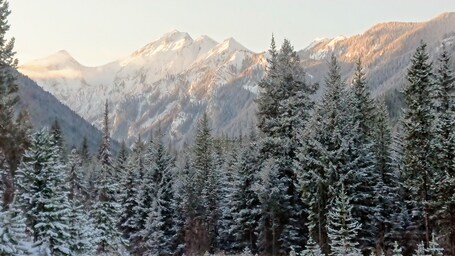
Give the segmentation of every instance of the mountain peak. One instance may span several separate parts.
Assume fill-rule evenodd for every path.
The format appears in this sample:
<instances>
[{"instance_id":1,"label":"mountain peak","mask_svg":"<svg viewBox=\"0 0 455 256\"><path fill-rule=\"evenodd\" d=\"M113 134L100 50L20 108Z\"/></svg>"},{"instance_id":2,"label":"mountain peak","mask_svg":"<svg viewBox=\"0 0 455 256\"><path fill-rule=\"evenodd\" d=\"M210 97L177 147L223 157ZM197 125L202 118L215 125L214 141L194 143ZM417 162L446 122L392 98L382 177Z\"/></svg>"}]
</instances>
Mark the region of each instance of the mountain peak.
<instances>
[{"instance_id":1,"label":"mountain peak","mask_svg":"<svg viewBox=\"0 0 455 256\"><path fill-rule=\"evenodd\" d=\"M133 53L133 56L150 56L155 54L159 52L165 52L178 50L183 48L193 43L194 41L188 33L179 31L175 29L165 34L159 39L150 43Z\"/></svg>"},{"instance_id":2,"label":"mountain peak","mask_svg":"<svg viewBox=\"0 0 455 256\"><path fill-rule=\"evenodd\" d=\"M165 34L160 38L169 41L174 41L172 42L178 41L183 39L188 40L192 40L191 36L187 33L185 32L181 32L175 29L174 29L169 32Z\"/></svg>"},{"instance_id":3,"label":"mountain peak","mask_svg":"<svg viewBox=\"0 0 455 256\"><path fill-rule=\"evenodd\" d=\"M217 46L217 51L220 52L228 50L239 51L249 51L249 50L234 39L235 38L230 37L226 39L221 43Z\"/></svg>"},{"instance_id":4,"label":"mountain peak","mask_svg":"<svg viewBox=\"0 0 455 256\"><path fill-rule=\"evenodd\" d=\"M30 63L25 64L25 66L32 65L44 66L49 67L57 67L61 66L72 67L82 67L82 65L77 61L65 50L61 50L44 58L31 61Z\"/></svg>"},{"instance_id":5,"label":"mountain peak","mask_svg":"<svg viewBox=\"0 0 455 256\"><path fill-rule=\"evenodd\" d=\"M55 53L47 57L45 58L47 59L51 59L60 62L75 61L75 60L69 52L65 50L60 50Z\"/></svg>"},{"instance_id":6,"label":"mountain peak","mask_svg":"<svg viewBox=\"0 0 455 256\"><path fill-rule=\"evenodd\" d=\"M440 14L440 15L433 19L436 19L434 20L443 19L455 19L455 12L447 12Z\"/></svg>"}]
</instances>

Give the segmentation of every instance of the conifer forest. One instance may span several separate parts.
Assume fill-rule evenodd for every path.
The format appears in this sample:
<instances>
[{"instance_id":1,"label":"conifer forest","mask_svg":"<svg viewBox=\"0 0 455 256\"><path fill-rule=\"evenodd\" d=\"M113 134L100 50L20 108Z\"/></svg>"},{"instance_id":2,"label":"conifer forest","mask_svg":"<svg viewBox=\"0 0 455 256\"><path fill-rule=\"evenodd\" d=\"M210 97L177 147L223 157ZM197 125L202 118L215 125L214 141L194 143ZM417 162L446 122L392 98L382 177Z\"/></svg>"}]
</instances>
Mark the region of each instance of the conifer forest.
<instances>
[{"instance_id":1,"label":"conifer forest","mask_svg":"<svg viewBox=\"0 0 455 256\"><path fill-rule=\"evenodd\" d=\"M138 137L132 148L123 143L118 153L114 153L110 133L109 98L104 105L103 137L97 152L90 151L86 139L81 136L79 145L67 145L58 119L47 129L36 129L30 124L27 108L17 111L19 102L14 41L7 38L9 9L8 2L0 0L0 176L0 255L274 255L455 255L455 78L452 55L444 49L439 56L431 56L427 45L423 40L410 59L401 93L405 102L398 119L391 122L389 110L381 97L373 98L369 89L369 79L359 56L353 77L341 77L339 60L333 55L327 62L328 72L320 83L310 82L290 41L284 40L278 47L273 37L268 51L266 74L258 85L256 127L236 137L213 135L208 114L199 120L194 142L179 148L172 147L162 136L165 131L158 129L147 137Z\"/></svg>"}]
</instances>

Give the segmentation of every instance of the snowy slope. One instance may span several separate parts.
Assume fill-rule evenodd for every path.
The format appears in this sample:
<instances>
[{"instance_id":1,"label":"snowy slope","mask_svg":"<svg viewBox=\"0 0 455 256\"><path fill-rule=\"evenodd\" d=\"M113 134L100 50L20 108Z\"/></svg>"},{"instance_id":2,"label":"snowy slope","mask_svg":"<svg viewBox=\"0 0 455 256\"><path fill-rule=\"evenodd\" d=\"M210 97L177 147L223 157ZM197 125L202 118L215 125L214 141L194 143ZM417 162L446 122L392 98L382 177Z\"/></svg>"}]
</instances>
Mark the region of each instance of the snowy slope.
<instances>
[{"instance_id":1,"label":"snowy slope","mask_svg":"<svg viewBox=\"0 0 455 256\"><path fill-rule=\"evenodd\" d=\"M212 119L212 126L215 133L239 134L247 132L248 128L254 125L255 100L257 93L257 84L264 74L266 63L265 54L252 52L231 37L219 43L204 35L194 39L188 34L174 30L134 52L128 57L97 67L86 67L80 64L66 52L62 51L41 60L34 61L20 67L20 71L34 79L37 83L95 126L100 127L104 100L108 99L112 106L113 124L113 137L119 140L126 140L131 143L139 135L148 137L151 131L160 129L165 133L165 137L180 145L191 138L198 119L205 110ZM353 72L355 62L360 56L366 67L370 83L375 95L380 95L400 87L405 83L403 79L411 55L422 39L427 43L435 56L444 40L453 51L455 34L455 13L447 13L427 22L417 23L399 23L395 22L378 24L364 33L351 37L340 37L317 40L299 52L304 66L313 81L323 82L327 67L327 61L331 54L335 54L341 61L343 75L348 79Z\"/></svg>"},{"instance_id":2,"label":"snowy slope","mask_svg":"<svg viewBox=\"0 0 455 256\"><path fill-rule=\"evenodd\" d=\"M100 127L104 100L108 99L112 106L113 124L113 138L133 142L138 135L147 136L160 125L166 137L183 143L186 139L188 131L192 131L199 115L205 110L214 116L219 116L214 122L214 130L221 133L227 131L215 125L219 123L228 124L235 122L231 127L245 127L255 125L249 120L236 117L246 109L237 107L227 117L222 113L229 108L220 109L220 102L216 101L220 93L227 94L226 90L236 92L234 97L245 101L240 106L252 104L255 96L256 84L262 75L265 61L262 55L253 53L232 38L227 39L219 43L205 35L193 39L186 33L173 30L159 39L146 45L126 58L98 67L86 67L81 65L66 52L61 51L46 58L28 63L20 67L20 71L36 80L40 85L94 125ZM239 129L230 131L231 134L237 133ZM239 84L242 79L247 82Z\"/></svg>"},{"instance_id":3,"label":"snowy slope","mask_svg":"<svg viewBox=\"0 0 455 256\"><path fill-rule=\"evenodd\" d=\"M80 147L83 137L87 138L89 148L92 153L96 153L102 138L101 132L70 109L49 93L45 91L33 81L27 77L19 74L18 78L20 101L19 107L24 108L27 110L30 116L32 124L35 129L40 129L44 127L50 127L55 120L57 119L62 129L67 147L75 146ZM114 140L113 145L114 152L117 152L119 148L119 144Z\"/></svg>"}]
</instances>

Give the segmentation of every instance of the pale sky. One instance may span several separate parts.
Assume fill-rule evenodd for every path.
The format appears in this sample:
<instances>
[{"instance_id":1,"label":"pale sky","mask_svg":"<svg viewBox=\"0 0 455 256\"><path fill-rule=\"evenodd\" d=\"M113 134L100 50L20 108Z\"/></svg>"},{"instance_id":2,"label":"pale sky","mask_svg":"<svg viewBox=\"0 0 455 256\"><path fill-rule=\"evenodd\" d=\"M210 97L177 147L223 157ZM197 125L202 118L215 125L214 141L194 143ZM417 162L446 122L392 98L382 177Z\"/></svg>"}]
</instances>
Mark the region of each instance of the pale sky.
<instances>
[{"instance_id":1,"label":"pale sky","mask_svg":"<svg viewBox=\"0 0 455 256\"><path fill-rule=\"evenodd\" d=\"M66 50L83 65L92 66L100 65L126 56L137 49L174 29L188 33L194 38L205 34L219 42L231 36L248 48L256 52L262 52L268 48L272 32L278 41L288 38L297 50L304 48L316 38L341 36L350 36L361 33L377 23L391 21L424 21L435 17L444 12L455 12L455 0L267 0L81 0L9 0L12 13L9 18L11 29L9 35L16 37L16 49L20 63L25 63L31 60L44 57L62 49Z\"/></svg>"}]
</instances>

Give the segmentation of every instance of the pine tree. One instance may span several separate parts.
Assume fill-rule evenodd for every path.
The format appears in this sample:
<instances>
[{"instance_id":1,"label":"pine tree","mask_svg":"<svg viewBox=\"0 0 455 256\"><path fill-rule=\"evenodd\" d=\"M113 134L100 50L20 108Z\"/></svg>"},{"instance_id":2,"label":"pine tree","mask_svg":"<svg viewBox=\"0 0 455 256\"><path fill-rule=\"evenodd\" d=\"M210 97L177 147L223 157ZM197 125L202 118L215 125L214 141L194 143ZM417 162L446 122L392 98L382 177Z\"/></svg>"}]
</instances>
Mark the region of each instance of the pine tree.
<instances>
[{"instance_id":1,"label":"pine tree","mask_svg":"<svg viewBox=\"0 0 455 256\"><path fill-rule=\"evenodd\" d=\"M30 237L26 234L26 221L21 209L18 208L16 203L13 201L8 207L7 209L2 209L1 204L0 207L0 255L10 256L23 255L31 255L31 246L32 246Z\"/></svg>"},{"instance_id":2,"label":"pine tree","mask_svg":"<svg viewBox=\"0 0 455 256\"><path fill-rule=\"evenodd\" d=\"M444 45L441 54L439 58L434 92L434 107L435 123L433 127L433 134L432 150L435 156L433 165L435 172L433 184L433 189L435 192L435 201L432 206L436 210L432 216L436 221L442 236L447 242L447 245L453 255L455 252L455 198L451 196L455 193L455 132L453 128L455 115L455 105L453 93L455 89L455 79L450 62L450 57Z\"/></svg>"},{"instance_id":3,"label":"pine tree","mask_svg":"<svg viewBox=\"0 0 455 256\"><path fill-rule=\"evenodd\" d=\"M95 203L91 211L91 215L94 221L96 231L99 236L97 253L106 253L120 251L128 242L122 238L122 234L117 227L118 220L120 213L120 205L116 200L116 191L118 191L118 181L113 179L113 163L110 145L109 125L108 104L106 100L104 115L103 139L99 151L99 165L100 165L98 177L95 184Z\"/></svg>"},{"instance_id":4,"label":"pine tree","mask_svg":"<svg viewBox=\"0 0 455 256\"><path fill-rule=\"evenodd\" d=\"M353 208L350 204L351 199L346 193L343 186L339 194L335 199L328 214L328 236L330 241L331 255L361 255L361 251L357 248L358 244L356 241L357 234L361 227L357 220L353 218L352 213Z\"/></svg>"},{"instance_id":5,"label":"pine tree","mask_svg":"<svg viewBox=\"0 0 455 256\"><path fill-rule=\"evenodd\" d=\"M137 243L137 232L139 232L141 228L139 225L139 220L137 219L140 214L138 211L138 207L140 203L140 185L143 181L145 169L144 164L144 157L145 145L139 138L135 143L131 154L128 158L125 168L127 172L122 182L122 187L123 193L121 206L120 228L122 231L125 238L129 240L131 246L132 246L131 250L134 251L138 250Z\"/></svg>"},{"instance_id":6,"label":"pine tree","mask_svg":"<svg viewBox=\"0 0 455 256\"><path fill-rule=\"evenodd\" d=\"M300 130L304 128L309 118L313 105L310 95L315 92L317 86L307 83L306 74L301 66L299 58L288 40L284 40L279 53L275 48L275 43L273 39L270 51L269 66L265 77L259 84L260 89L258 99L258 126L262 134L260 147L263 161L269 158L274 158L279 168L279 179L287 189L284 193L280 203L284 207L276 214L279 221L273 231L271 227L264 227L268 233L277 232L277 236L268 235L265 237L273 237L278 240L266 242L272 244L277 244L281 253L289 253L289 248L294 247L298 250L303 246L301 237L305 234L302 223L303 217L303 205L301 201L301 193L295 185L296 181L294 162L296 158L298 143L297 136Z\"/></svg>"},{"instance_id":7,"label":"pine tree","mask_svg":"<svg viewBox=\"0 0 455 256\"><path fill-rule=\"evenodd\" d=\"M378 215L380 204L379 205L377 194L385 190L380 174L376 157L374 135L374 128L376 111L374 103L369 93L365 76L359 59L357 64L356 71L354 75L352 89L347 91L346 100L348 103L347 108L341 117L346 123L343 139L347 142L346 157L345 164L348 169L355 170L356 173L352 175L356 182L355 186L350 186L349 191L352 198L353 212L353 216L357 218L362 227L359 231L359 248L364 252L373 251L379 236L378 227L379 220Z\"/></svg>"},{"instance_id":8,"label":"pine tree","mask_svg":"<svg viewBox=\"0 0 455 256\"><path fill-rule=\"evenodd\" d=\"M414 255L417 256L429 256L426 252L425 246L423 242L422 242L417 245L417 249Z\"/></svg>"},{"instance_id":9,"label":"pine tree","mask_svg":"<svg viewBox=\"0 0 455 256\"><path fill-rule=\"evenodd\" d=\"M146 249L145 254L156 255L171 255L175 249L175 241L172 240L176 236L173 222L174 208L173 209L174 192L172 186L174 179L174 160L164 146L161 138L159 138L156 147L155 168L153 172L157 178L155 186L156 194L152 205L148 210L149 214L144 229L140 231L147 240L145 241Z\"/></svg>"},{"instance_id":10,"label":"pine tree","mask_svg":"<svg viewBox=\"0 0 455 256\"><path fill-rule=\"evenodd\" d=\"M79 150L82 163L88 163L90 159L90 154L89 152L87 139L88 138L84 137L80 148Z\"/></svg>"},{"instance_id":11,"label":"pine tree","mask_svg":"<svg viewBox=\"0 0 455 256\"><path fill-rule=\"evenodd\" d=\"M430 242L427 250L426 251L429 255L434 256L442 256L444 251L444 249L437 243L436 238L434 233L432 233L432 238Z\"/></svg>"},{"instance_id":12,"label":"pine tree","mask_svg":"<svg viewBox=\"0 0 455 256\"><path fill-rule=\"evenodd\" d=\"M136 191L136 196L135 200L136 204L132 209L133 213L132 220L132 226L135 231L131 233L131 237L132 243L137 251L141 253L146 249L145 241L146 242L148 238L144 232L149 215L158 194L157 191L157 186L160 179L159 173L155 172L156 168L156 159L157 155L156 148L156 142L152 136L148 143L144 147L143 152L139 154L139 158L136 159L136 173L133 173L134 177L142 180Z\"/></svg>"},{"instance_id":13,"label":"pine tree","mask_svg":"<svg viewBox=\"0 0 455 256\"><path fill-rule=\"evenodd\" d=\"M68 210L70 206L68 199L68 188L66 182L66 166L62 163L58 146L55 143L53 136L49 134L47 130L40 130L33 136L30 149L25 152L22 162L18 171L19 202L21 207L25 210L25 214L29 228L32 230L36 246L46 245L53 254L58 255L63 255L70 254L69 242L71 238L69 235L69 214Z\"/></svg>"},{"instance_id":14,"label":"pine tree","mask_svg":"<svg viewBox=\"0 0 455 256\"><path fill-rule=\"evenodd\" d=\"M411 65L408 70L407 75L408 84L405 90L405 95L406 107L404 115L404 129L405 133L404 142L405 166L403 175L411 204L414 209L421 212L418 216L416 221L424 224L422 229L415 230L416 234L422 232L427 243L430 241L431 227L428 205L431 201L432 197L430 188L433 175L432 171L431 148L432 133L431 132L432 125L431 107L432 107L430 95L431 89L432 64L428 61L429 57L426 48L426 44L422 42L411 59Z\"/></svg>"},{"instance_id":15,"label":"pine tree","mask_svg":"<svg viewBox=\"0 0 455 256\"><path fill-rule=\"evenodd\" d=\"M258 229L258 247L260 251L264 251L271 252L272 255L277 255L279 248L278 241L280 224L279 226L279 217L278 213L283 209L282 202L283 202L282 198L286 193L286 189L282 182L279 179L279 169L276 162L273 158L269 158L263 164L255 189L261 204L260 207L260 217Z\"/></svg>"},{"instance_id":16,"label":"pine tree","mask_svg":"<svg viewBox=\"0 0 455 256\"><path fill-rule=\"evenodd\" d=\"M20 161L22 155L28 143L28 131L29 127L25 119L26 115L23 111L16 119L16 107L19 101L18 90L18 86L16 80L15 70L18 62L15 58L14 43L14 38L7 40L6 35L10 27L7 19L10 13L8 1L0 0L0 150L5 155L9 168L9 172L3 174L2 179L5 186L2 197L6 205L13 201L15 191L13 178Z\"/></svg>"},{"instance_id":17,"label":"pine tree","mask_svg":"<svg viewBox=\"0 0 455 256\"><path fill-rule=\"evenodd\" d=\"M72 255L95 255L96 253L98 241L98 235L95 226L91 217L85 209L83 204L79 200L81 199L73 199L71 202L71 206L69 216L70 222L70 226L69 233L71 237L69 243Z\"/></svg>"},{"instance_id":18,"label":"pine tree","mask_svg":"<svg viewBox=\"0 0 455 256\"><path fill-rule=\"evenodd\" d=\"M359 122L353 118L347 118L355 113L348 94L345 90L345 84L340 74L340 67L336 58L332 56L326 81L327 90L323 97L323 105L318 106L306 129L302 132L300 140L302 145L299 149L298 160L295 165L300 169L300 184L303 190L303 198L308 216L308 227L311 235L320 246L324 253L329 254L327 230L327 213L330 201L332 201L338 193L341 186L341 179L347 182L346 186L353 195L359 184L360 173L364 171L371 172L371 159L368 154L368 148L358 147L360 140Z\"/></svg>"},{"instance_id":19,"label":"pine tree","mask_svg":"<svg viewBox=\"0 0 455 256\"><path fill-rule=\"evenodd\" d=\"M195 173L194 194L197 201L194 206L195 213L187 224L192 223L193 226L193 232L186 234L186 238L195 242L189 248L199 248L199 250L192 253L203 253L201 252L212 250L216 240L216 227L218 216L217 207L217 185L218 181L215 169L215 165L213 157L213 140L209 124L209 120L205 112L199 122L196 134L195 142L193 146L192 168ZM187 236L194 232L199 233L199 238L191 238ZM192 239L197 239L196 242ZM201 230L194 230L195 228Z\"/></svg>"},{"instance_id":20,"label":"pine tree","mask_svg":"<svg viewBox=\"0 0 455 256\"><path fill-rule=\"evenodd\" d=\"M230 151L217 156L225 159L221 161L222 165L218 166L217 170L219 177L219 190L218 194L219 200L219 210L220 216L218 220L217 231L217 248L224 251L231 251L235 250L235 234L233 233L235 224L236 224L235 220L233 207L234 205L234 192L235 190L234 181L239 179L237 175L238 159L239 155L238 154L237 148L228 149L224 148L225 151Z\"/></svg>"},{"instance_id":21,"label":"pine tree","mask_svg":"<svg viewBox=\"0 0 455 256\"><path fill-rule=\"evenodd\" d=\"M59 123L57 119L56 118L51 126L50 131L51 135L52 134L55 141L56 146L60 148L60 153L63 159L66 155L65 150L66 149L64 144L65 144L63 133Z\"/></svg>"},{"instance_id":22,"label":"pine tree","mask_svg":"<svg viewBox=\"0 0 455 256\"><path fill-rule=\"evenodd\" d=\"M69 199L71 200L75 199L82 200L88 192L87 193L87 188L85 182L82 160L79 154L76 149L72 149L70 154L68 157L68 175L67 180L69 187Z\"/></svg>"},{"instance_id":23,"label":"pine tree","mask_svg":"<svg viewBox=\"0 0 455 256\"><path fill-rule=\"evenodd\" d=\"M122 202L125 196L124 194L125 190L122 186L123 185L123 181L125 181L126 177L128 174L127 167L128 153L128 149L124 140L121 144L120 150L114 164L113 179L119 181L118 189L116 192L116 197L117 201Z\"/></svg>"},{"instance_id":24,"label":"pine tree","mask_svg":"<svg viewBox=\"0 0 455 256\"><path fill-rule=\"evenodd\" d=\"M324 256L321 249L317 243L310 237L306 245L304 250L300 253L300 256Z\"/></svg>"},{"instance_id":25,"label":"pine tree","mask_svg":"<svg viewBox=\"0 0 455 256\"><path fill-rule=\"evenodd\" d=\"M260 202L255 190L255 187L259 177L260 168L261 166L259 152L256 141L257 139L254 129L250 135L249 141L247 146L240 150L240 157L236 172L236 178L234 181L234 193L232 197L232 211L235 222L232 228L232 232L235 236L235 241L233 245L233 249L238 250L245 248L250 248L252 252L257 253L258 251L258 244L257 229L259 225L260 213Z\"/></svg>"}]
</instances>

